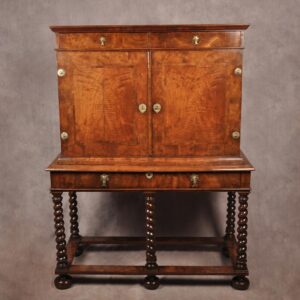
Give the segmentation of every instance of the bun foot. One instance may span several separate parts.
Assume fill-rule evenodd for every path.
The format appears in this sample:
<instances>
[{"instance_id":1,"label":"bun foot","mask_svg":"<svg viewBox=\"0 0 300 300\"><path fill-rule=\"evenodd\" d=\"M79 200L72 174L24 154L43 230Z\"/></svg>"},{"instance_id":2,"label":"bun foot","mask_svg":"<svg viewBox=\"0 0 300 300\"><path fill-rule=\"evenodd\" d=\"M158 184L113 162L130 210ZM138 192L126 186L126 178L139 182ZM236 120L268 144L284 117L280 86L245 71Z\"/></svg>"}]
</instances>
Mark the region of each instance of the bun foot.
<instances>
[{"instance_id":1,"label":"bun foot","mask_svg":"<svg viewBox=\"0 0 300 300\"><path fill-rule=\"evenodd\" d=\"M84 247L80 246L78 246L77 250L76 248L75 256L78 257L81 255L82 255L82 254L84 251Z\"/></svg>"},{"instance_id":2,"label":"bun foot","mask_svg":"<svg viewBox=\"0 0 300 300\"><path fill-rule=\"evenodd\" d=\"M70 288L72 284L72 277L68 275L60 275L56 277L54 281L55 286L57 289L61 289L61 290Z\"/></svg>"},{"instance_id":3,"label":"bun foot","mask_svg":"<svg viewBox=\"0 0 300 300\"><path fill-rule=\"evenodd\" d=\"M249 279L244 276L235 276L232 280L231 285L234 289L241 290L246 290L248 289L250 284Z\"/></svg>"},{"instance_id":4,"label":"bun foot","mask_svg":"<svg viewBox=\"0 0 300 300\"><path fill-rule=\"evenodd\" d=\"M159 278L156 276L153 275L149 275L145 277L144 282L144 286L145 288L150 290L154 290L158 288L160 283L159 282Z\"/></svg>"}]
</instances>

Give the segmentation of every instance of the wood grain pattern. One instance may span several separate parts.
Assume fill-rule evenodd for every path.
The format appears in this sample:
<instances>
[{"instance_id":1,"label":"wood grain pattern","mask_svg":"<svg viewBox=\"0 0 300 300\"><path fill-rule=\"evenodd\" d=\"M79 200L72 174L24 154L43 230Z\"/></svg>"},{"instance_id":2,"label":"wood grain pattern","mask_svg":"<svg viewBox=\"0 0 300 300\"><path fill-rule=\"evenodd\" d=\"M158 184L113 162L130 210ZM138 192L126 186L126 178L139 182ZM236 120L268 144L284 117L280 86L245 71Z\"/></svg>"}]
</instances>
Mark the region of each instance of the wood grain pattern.
<instances>
[{"instance_id":1,"label":"wood grain pattern","mask_svg":"<svg viewBox=\"0 0 300 300\"><path fill-rule=\"evenodd\" d=\"M148 180L146 177L146 173L105 173L109 175L108 187L102 188L100 178L101 173L94 173L84 172L80 173L66 172L51 172L51 189L74 190L97 190L101 191L114 190L210 190L208 189L215 190L222 189L220 190L240 189L241 187L240 183L241 175L239 172L235 172L229 173L225 172L211 173L207 172L203 173L196 173L199 177L199 182L197 186L193 187L190 179L191 173L154 173L153 178Z\"/></svg>"},{"instance_id":2,"label":"wood grain pattern","mask_svg":"<svg viewBox=\"0 0 300 300\"><path fill-rule=\"evenodd\" d=\"M66 70L66 76L59 79L60 117L61 123L61 131L66 131L69 135L68 140L62 142L62 155L70 157L83 156L131 156L148 155L148 121L147 114L141 114L138 109L139 103L147 103L147 54L142 52L119 53L107 52L105 53L58 53L58 67Z\"/></svg>"},{"instance_id":3,"label":"wood grain pattern","mask_svg":"<svg viewBox=\"0 0 300 300\"><path fill-rule=\"evenodd\" d=\"M243 46L240 32L200 32L194 31L189 33L183 32L155 33L151 33L149 37L149 47L154 49L157 48L162 48L171 49L175 48L180 49L192 49L196 50L198 49L231 48L242 48ZM194 36L198 36L200 39L199 44L195 45L192 40Z\"/></svg>"},{"instance_id":4,"label":"wood grain pattern","mask_svg":"<svg viewBox=\"0 0 300 300\"><path fill-rule=\"evenodd\" d=\"M65 171L70 172L81 172L85 171L90 172L154 172L213 172L226 171L230 172L235 171L243 171L243 183L245 187L249 186L250 182L249 178L250 174L254 169L244 154L241 152L239 156L217 156L195 157L121 157L117 158L113 157L93 157L87 158L83 157L73 158L67 158L59 156L51 163L47 169L48 171L61 172Z\"/></svg>"},{"instance_id":5,"label":"wood grain pattern","mask_svg":"<svg viewBox=\"0 0 300 300\"><path fill-rule=\"evenodd\" d=\"M180 49L196 49L233 48L242 48L243 46L241 36L241 32L192 32L150 33L112 33L101 32L97 33L79 33L57 34L57 45L59 50L98 50L98 51L130 49L171 49L175 48ZM199 36L200 40L199 44L195 45L192 40L195 35ZM100 43L100 38L105 37L105 43L104 45Z\"/></svg>"},{"instance_id":6,"label":"wood grain pattern","mask_svg":"<svg viewBox=\"0 0 300 300\"><path fill-rule=\"evenodd\" d=\"M161 284L157 275L234 275L231 284L234 289L246 290L249 286L247 263L247 220L251 173L254 169L240 148L240 139L232 139L232 132L241 130L242 72L236 74L235 70L243 68L242 59L244 43L244 32L249 25L237 24L225 24L194 25L67 26L51 26L56 35L57 68L65 69L65 76L58 76L60 119L60 132L68 132L68 138L61 140L61 152L47 169L50 173L54 206L57 259L55 286L59 289L69 288L72 284L72 277L68 274L96 274L145 275L144 286L148 289L155 289ZM156 237L154 217L154 192L167 190L180 191L228 191L227 217L225 237ZM142 191L145 195L145 213L146 232L144 237L82 237L79 233L76 193L86 191L116 192L121 191ZM207 244L225 250L231 261L231 265L215 266L160 266L157 248L165 246L180 247L199 246ZM145 265L74 265L74 257L88 250L88 246L96 244L128 245L142 247L147 255ZM62 193L68 191L70 200L71 236L66 245L62 201ZM236 240L235 235L235 192L239 192L239 210ZM147 105L147 112L141 113L138 106L143 103ZM161 111L156 113L152 107L157 103L161 105ZM193 43L194 36L198 36L199 43ZM100 43L100 37L104 37L106 42ZM104 184L101 178L109 178ZM153 176L145 176L150 171Z\"/></svg>"},{"instance_id":7,"label":"wood grain pattern","mask_svg":"<svg viewBox=\"0 0 300 300\"><path fill-rule=\"evenodd\" d=\"M241 50L197 51L157 51L150 52L145 51L95 52L91 51L75 52L62 51L57 52L58 68L62 68L67 72L64 77L59 78L59 87L61 132L66 131L69 135L68 140L62 142L62 155L66 157L88 157L99 156L103 157L138 156L174 156L239 155L239 141L231 138L232 131L240 131L241 91L241 76L234 75L234 69L242 64ZM207 47L218 42L240 39L239 33L203 32L204 42ZM147 45L148 34L134 34L130 43L131 34L110 33L111 47L115 49L116 38L121 40L120 45L140 42L143 38ZM86 34L64 34L63 39L71 45L77 38L79 47L96 42L99 36L94 38L95 33L90 34L94 36ZM190 42L192 33L168 33L175 44L164 39L166 47L185 45ZM137 109L140 103L148 104L148 111L142 115ZM162 104L162 111L156 115L151 109L154 103ZM204 35L211 35L206 40ZM119 35L126 35L124 39Z\"/></svg>"},{"instance_id":8,"label":"wood grain pattern","mask_svg":"<svg viewBox=\"0 0 300 300\"><path fill-rule=\"evenodd\" d=\"M103 33L78 33L62 34L58 35L58 45L59 49L74 49L72 50L81 49L95 49L102 50L125 49L139 49L148 48L149 44L149 39L147 34L137 33ZM104 45L101 45L100 41L100 37L105 37L106 40Z\"/></svg>"},{"instance_id":9,"label":"wood grain pattern","mask_svg":"<svg viewBox=\"0 0 300 300\"><path fill-rule=\"evenodd\" d=\"M235 67L240 65L241 57L239 51L197 52L187 51L183 52L171 51L166 52L156 51L153 55L153 61L152 82L153 90L152 94L153 102L161 104L162 108L161 112L153 116L153 153L157 156L188 156L223 155L237 155L239 151L239 140L233 140L230 134L234 131L239 131L241 91L240 78L233 74Z\"/></svg>"}]
</instances>

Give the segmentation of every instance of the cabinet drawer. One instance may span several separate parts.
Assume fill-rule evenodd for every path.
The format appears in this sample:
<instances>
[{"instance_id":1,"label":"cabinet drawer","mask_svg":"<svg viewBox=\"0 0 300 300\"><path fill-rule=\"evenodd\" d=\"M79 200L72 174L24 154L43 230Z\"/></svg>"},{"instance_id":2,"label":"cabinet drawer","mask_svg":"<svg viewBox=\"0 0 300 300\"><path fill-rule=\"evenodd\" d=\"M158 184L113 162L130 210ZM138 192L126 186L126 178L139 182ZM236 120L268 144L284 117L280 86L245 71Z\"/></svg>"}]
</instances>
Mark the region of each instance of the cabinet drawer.
<instances>
[{"instance_id":1,"label":"cabinet drawer","mask_svg":"<svg viewBox=\"0 0 300 300\"><path fill-rule=\"evenodd\" d=\"M175 189L182 190L191 189L189 190L224 189L239 188L241 184L241 176L239 172L225 173L226 172L210 173L142 173L100 173L84 172L74 173L69 172L67 173L55 172L51 174L51 187L54 189L65 189L88 190L143 190L162 190Z\"/></svg>"},{"instance_id":2,"label":"cabinet drawer","mask_svg":"<svg viewBox=\"0 0 300 300\"><path fill-rule=\"evenodd\" d=\"M143 33L83 33L85 34L77 33L73 34L59 34L58 39L58 45L60 49L95 49L99 50L104 49L120 49L127 48L125 49L138 48L148 48L148 35Z\"/></svg>"},{"instance_id":3,"label":"cabinet drawer","mask_svg":"<svg viewBox=\"0 0 300 300\"><path fill-rule=\"evenodd\" d=\"M215 48L238 48L242 47L242 41L240 32L175 32L171 33L154 33L150 34L150 42L152 48L177 48L182 49Z\"/></svg>"}]
</instances>

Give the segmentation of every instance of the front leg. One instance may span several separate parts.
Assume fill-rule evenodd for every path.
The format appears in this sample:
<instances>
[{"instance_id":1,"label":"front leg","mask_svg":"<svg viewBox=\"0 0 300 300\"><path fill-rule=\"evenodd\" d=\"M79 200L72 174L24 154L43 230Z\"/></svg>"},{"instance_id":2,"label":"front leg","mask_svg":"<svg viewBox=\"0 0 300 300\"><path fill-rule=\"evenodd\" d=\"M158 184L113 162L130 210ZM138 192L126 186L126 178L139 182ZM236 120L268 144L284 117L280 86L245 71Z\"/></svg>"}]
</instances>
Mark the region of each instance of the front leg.
<instances>
[{"instance_id":1,"label":"front leg","mask_svg":"<svg viewBox=\"0 0 300 300\"><path fill-rule=\"evenodd\" d=\"M146 269L152 270L157 268L156 256L155 251L156 253L155 236L155 200L153 192L145 192L146 208ZM144 286L148 289L154 290L158 288L159 284L159 278L152 274L145 277L144 282Z\"/></svg>"},{"instance_id":2,"label":"front leg","mask_svg":"<svg viewBox=\"0 0 300 300\"><path fill-rule=\"evenodd\" d=\"M224 245L222 251L224 255L224 256L229 257L229 254L228 249L226 243L229 240L234 240L235 238L235 213L236 193L231 191L229 193L228 191L227 206L227 210L226 227L224 239Z\"/></svg>"},{"instance_id":3,"label":"front leg","mask_svg":"<svg viewBox=\"0 0 300 300\"><path fill-rule=\"evenodd\" d=\"M62 202L62 192L52 192L52 198L54 206L54 220L55 224L56 246L57 252L56 256L57 264L57 269L64 269L68 267L67 255L66 242L64 223L63 209ZM60 274L54 281L56 288L61 289L66 289L70 287L72 283L72 277L67 274Z\"/></svg>"},{"instance_id":4,"label":"front leg","mask_svg":"<svg viewBox=\"0 0 300 300\"><path fill-rule=\"evenodd\" d=\"M77 244L77 248L76 251L75 256L79 256L83 253L83 249L84 250L82 245L80 245L80 241L81 237L79 233L78 213L78 209L77 196L75 191L71 191L70 193L69 191L69 199L70 219L70 227L71 239L75 240Z\"/></svg>"},{"instance_id":5,"label":"front leg","mask_svg":"<svg viewBox=\"0 0 300 300\"><path fill-rule=\"evenodd\" d=\"M239 192L239 207L237 235L237 252L236 269L243 270L247 270L247 232L248 224L247 226L248 220L247 216L248 214L248 192ZM239 290L244 290L248 289L250 284L249 279L242 275L238 275L232 279L232 287Z\"/></svg>"}]
</instances>

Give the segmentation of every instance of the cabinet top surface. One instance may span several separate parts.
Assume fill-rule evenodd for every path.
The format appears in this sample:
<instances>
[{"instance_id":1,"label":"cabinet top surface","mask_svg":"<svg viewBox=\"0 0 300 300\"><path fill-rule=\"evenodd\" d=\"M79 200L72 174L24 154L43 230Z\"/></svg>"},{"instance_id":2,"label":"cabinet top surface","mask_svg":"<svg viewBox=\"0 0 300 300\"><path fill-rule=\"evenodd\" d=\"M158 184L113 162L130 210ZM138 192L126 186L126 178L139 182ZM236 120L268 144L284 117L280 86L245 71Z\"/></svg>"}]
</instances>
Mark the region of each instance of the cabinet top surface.
<instances>
[{"instance_id":1,"label":"cabinet top surface","mask_svg":"<svg viewBox=\"0 0 300 300\"><path fill-rule=\"evenodd\" d=\"M73 33L96 32L163 32L202 31L236 31L245 30L250 26L247 24L180 24L178 25L87 25L65 26L50 26L50 28L53 32L62 33Z\"/></svg>"}]
</instances>

